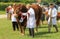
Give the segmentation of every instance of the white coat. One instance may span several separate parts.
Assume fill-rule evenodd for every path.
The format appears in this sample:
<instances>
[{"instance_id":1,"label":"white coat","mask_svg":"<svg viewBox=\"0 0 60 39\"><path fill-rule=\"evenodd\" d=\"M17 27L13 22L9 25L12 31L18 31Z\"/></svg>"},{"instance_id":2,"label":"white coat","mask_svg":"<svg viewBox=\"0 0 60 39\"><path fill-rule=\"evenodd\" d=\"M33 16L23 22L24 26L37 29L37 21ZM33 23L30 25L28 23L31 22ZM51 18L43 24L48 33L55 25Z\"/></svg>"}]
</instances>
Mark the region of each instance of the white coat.
<instances>
[{"instance_id":1,"label":"white coat","mask_svg":"<svg viewBox=\"0 0 60 39\"><path fill-rule=\"evenodd\" d=\"M13 14L14 13L14 9L12 7L9 11L9 13Z\"/></svg>"},{"instance_id":2,"label":"white coat","mask_svg":"<svg viewBox=\"0 0 60 39\"><path fill-rule=\"evenodd\" d=\"M57 19L56 21L57 15L57 11L54 7L52 10L52 16L51 14L52 20L52 25L56 25ZM48 12L48 15L50 15L51 11L51 7ZM49 25L50 23L50 18L49 16L48 23Z\"/></svg>"},{"instance_id":3,"label":"white coat","mask_svg":"<svg viewBox=\"0 0 60 39\"><path fill-rule=\"evenodd\" d=\"M35 14L33 7L32 9L31 7L28 11L28 12L30 15L27 19L27 27L30 28L34 28L36 25Z\"/></svg>"},{"instance_id":4,"label":"white coat","mask_svg":"<svg viewBox=\"0 0 60 39\"><path fill-rule=\"evenodd\" d=\"M12 14L11 19L12 22L17 22L16 17L15 18L16 14Z\"/></svg>"}]
</instances>

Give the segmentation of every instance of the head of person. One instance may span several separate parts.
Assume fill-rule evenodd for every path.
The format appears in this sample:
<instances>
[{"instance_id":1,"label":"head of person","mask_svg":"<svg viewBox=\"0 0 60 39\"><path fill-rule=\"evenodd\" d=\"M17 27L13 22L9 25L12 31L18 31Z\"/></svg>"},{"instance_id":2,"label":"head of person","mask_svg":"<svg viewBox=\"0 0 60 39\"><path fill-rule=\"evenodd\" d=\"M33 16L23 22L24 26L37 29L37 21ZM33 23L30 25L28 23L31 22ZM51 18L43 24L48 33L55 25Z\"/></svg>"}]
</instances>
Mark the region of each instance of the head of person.
<instances>
[{"instance_id":1,"label":"head of person","mask_svg":"<svg viewBox=\"0 0 60 39\"><path fill-rule=\"evenodd\" d=\"M11 5L7 7L9 8L13 7L11 6Z\"/></svg>"},{"instance_id":2,"label":"head of person","mask_svg":"<svg viewBox=\"0 0 60 39\"><path fill-rule=\"evenodd\" d=\"M30 9L31 7L30 3L29 5L28 3L26 6L27 9Z\"/></svg>"},{"instance_id":3,"label":"head of person","mask_svg":"<svg viewBox=\"0 0 60 39\"><path fill-rule=\"evenodd\" d=\"M50 4L50 8L54 8L54 4Z\"/></svg>"}]
</instances>

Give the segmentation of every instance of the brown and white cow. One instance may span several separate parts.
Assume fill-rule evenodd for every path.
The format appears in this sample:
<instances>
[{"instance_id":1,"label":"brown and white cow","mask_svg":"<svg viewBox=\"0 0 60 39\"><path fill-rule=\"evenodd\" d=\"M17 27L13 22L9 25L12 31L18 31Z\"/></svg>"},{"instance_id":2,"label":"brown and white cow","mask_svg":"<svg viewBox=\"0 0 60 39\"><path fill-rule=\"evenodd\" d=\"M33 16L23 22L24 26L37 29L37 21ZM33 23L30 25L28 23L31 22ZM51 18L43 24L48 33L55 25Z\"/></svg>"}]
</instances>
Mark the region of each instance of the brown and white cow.
<instances>
[{"instance_id":1,"label":"brown and white cow","mask_svg":"<svg viewBox=\"0 0 60 39\"><path fill-rule=\"evenodd\" d=\"M27 9L26 5L21 4L17 5L17 7L15 8L15 12L17 15L17 21L20 26L20 29L23 36L25 34L25 30L27 21L27 16L23 16L24 18L23 22L21 24L19 21L21 18L22 14L20 13L27 13L28 9ZM42 8L38 5L37 4L33 4L30 6L34 9L35 13L36 23L36 31L38 31L38 25L39 25L42 12Z\"/></svg>"}]
</instances>

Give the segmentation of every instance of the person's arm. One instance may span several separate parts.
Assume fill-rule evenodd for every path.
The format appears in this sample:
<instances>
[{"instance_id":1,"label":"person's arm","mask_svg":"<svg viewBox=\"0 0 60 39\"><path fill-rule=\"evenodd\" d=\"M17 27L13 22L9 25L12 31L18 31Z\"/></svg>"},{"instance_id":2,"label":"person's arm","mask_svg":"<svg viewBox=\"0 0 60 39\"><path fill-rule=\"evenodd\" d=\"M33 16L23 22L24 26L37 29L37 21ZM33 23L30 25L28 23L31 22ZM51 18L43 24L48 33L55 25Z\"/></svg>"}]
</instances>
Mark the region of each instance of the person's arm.
<instances>
[{"instance_id":1,"label":"person's arm","mask_svg":"<svg viewBox=\"0 0 60 39\"><path fill-rule=\"evenodd\" d=\"M11 15L10 13L10 21L11 19L12 13Z\"/></svg>"},{"instance_id":2,"label":"person's arm","mask_svg":"<svg viewBox=\"0 0 60 39\"><path fill-rule=\"evenodd\" d=\"M17 22L18 24L19 22L18 15L16 13L15 15Z\"/></svg>"},{"instance_id":3,"label":"person's arm","mask_svg":"<svg viewBox=\"0 0 60 39\"><path fill-rule=\"evenodd\" d=\"M29 12L28 14L27 12L28 18L30 16Z\"/></svg>"},{"instance_id":4,"label":"person's arm","mask_svg":"<svg viewBox=\"0 0 60 39\"><path fill-rule=\"evenodd\" d=\"M30 8L27 13L27 20L30 16Z\"/></svg>"},{"instance_id":5,"label":"person's arm","mask_svg":"<svg viewBox=\"0 0 60 39\"><path fill-rule=\"evenodd\" d=\"M50 8L48 11L48 15L50 18Z\"/></svg>"}]
</instances>

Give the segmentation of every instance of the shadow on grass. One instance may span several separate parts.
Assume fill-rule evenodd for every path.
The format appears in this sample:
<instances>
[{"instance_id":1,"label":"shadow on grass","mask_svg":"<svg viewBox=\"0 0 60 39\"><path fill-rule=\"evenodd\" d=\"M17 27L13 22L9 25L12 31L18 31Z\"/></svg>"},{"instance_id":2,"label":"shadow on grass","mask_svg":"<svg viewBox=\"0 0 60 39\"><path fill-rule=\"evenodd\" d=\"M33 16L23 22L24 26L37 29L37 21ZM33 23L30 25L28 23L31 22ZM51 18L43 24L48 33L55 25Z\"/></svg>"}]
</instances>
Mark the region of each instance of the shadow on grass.
<instances>
[{"instance_id":1,"label":"shadow on grass","mask_svg":"<svg viewBox=\"0 0 60 39\"><path fill-rule=\"evenodd\" d=\"M45 32L37 32L39 33L35 33L35 37L33 38L38 38L43 37L41 38L48 37L52 37L50 36L54 33L57 33L55 32L49 32L51 33ZM47 34L51 34L51 35L47 35ZM29 34L26 35L29 36Z\"/></svg>"},{"instance_id":2,"label":"shadow on grass","mask_svg":"<svg viewBox=\"0 0 60 39\"><path fill-rule=\"evenodd\" d=\"M48 26L44 26L42 27L38 27L41 28L48 28Z\"/></svg>"},{"instance_id":3,"label":"shadow on grass","mask_svg":"<svg viewBox=\"0 0 60 39\"><path fill-rule=\"evenodd\" d=\"M35 37L37 38L42 37L51 37L46 35L47 34L52 34L57 32L49 32L51 33L47 32L37 32L39 33L35 33Z\"/></svg>"}]
</instances>

